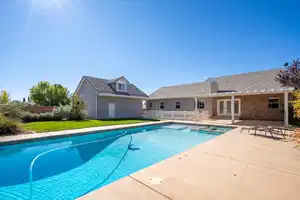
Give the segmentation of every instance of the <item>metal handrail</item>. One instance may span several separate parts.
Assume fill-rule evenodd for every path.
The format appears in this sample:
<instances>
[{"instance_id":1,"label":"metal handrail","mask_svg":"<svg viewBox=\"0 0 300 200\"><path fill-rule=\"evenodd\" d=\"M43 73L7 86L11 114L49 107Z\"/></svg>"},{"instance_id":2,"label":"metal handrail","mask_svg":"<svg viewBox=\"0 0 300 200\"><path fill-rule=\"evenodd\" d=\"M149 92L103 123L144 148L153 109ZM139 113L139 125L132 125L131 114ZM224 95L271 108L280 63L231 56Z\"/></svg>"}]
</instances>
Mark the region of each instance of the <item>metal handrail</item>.
<instances>
[{"instance_id":1,"label":"metal handrail","mask_svg":"<svg viewBox=\"0 0 300 200\"><path fill-rule=\"evenodd\" d=\"M123 134L113 137L103 139L94 141L77 144L72 145L68 146L60 147L49 150L41 153L35 157L32 161L30 165L29 174L29 178L30 184L29 182L30 198L28 199L32 199L33 187L32 183L33 181L33 176L32 171L35 163L38 159L44 155L45 155L54 151L68 148L73 147L85 145L94 143L101 142L117 138L120 138L128 134L126 130ZM127 149L121 160L121 162L127 153L128 151L128 147ZM132 140L132 136L130 134L131 138L129 144L130 144ZM120 162L119 164L116 166L119 166ZM113 172L115 170L114 168ZM111 175L110 173L109 177Z\"/></svg>"}]
</instances>

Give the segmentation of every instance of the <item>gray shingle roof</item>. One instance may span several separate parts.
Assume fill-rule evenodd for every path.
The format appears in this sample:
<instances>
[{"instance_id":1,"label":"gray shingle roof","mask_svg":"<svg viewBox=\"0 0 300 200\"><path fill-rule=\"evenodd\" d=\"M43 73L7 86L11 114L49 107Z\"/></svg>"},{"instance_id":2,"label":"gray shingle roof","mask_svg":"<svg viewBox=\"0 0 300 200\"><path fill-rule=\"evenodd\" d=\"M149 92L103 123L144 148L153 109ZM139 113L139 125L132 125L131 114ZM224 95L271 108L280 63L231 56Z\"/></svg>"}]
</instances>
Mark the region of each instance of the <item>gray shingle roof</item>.
<instances>
[{"instance_id":1,"label":"gray shingle roof","mask_svg":"<svg viewBox=\"0 0 300 200\"><path fill-rule=\"evenodd\" d=\"M196 96L202 94L207 94L208 92L208 87L209 83L207 82L202 82L198 83L195 83L179 85L172 86L162 87L150 95L150 98L166 98L187 97Z\"/></svg>"},{"instance_id":2,"label":"gray shingle roof","mask_svg":"<svg viewBox=\"0 0 300 200\"><path fill-rule=\"evenodd\" d=\"M132 96L144 97L148 97L147 95L133 84L129 83L127 85L127 92L118 92L116 91L114 86L113 85L113 81L111 80L99 78L88 76L84 76L85 80L87 80L94 89L99 93L113 94L117 95ZM118 80L120 78L118 78L114 80Z\"/></svg>"},{"instance_id":3,"label":"gray shingle roof","mask_svg":"<svg viewBox=\"0 0 300 200\"><path fill-rule=\"evenodd\" d=\"M264 90L273 90L271 89L278 90L284 87L279 84L274 79L280 70L281 69L272 69L272 70L253 72L241 74L226 76L212 78L208 78L205 82L194 83L190 84L186 84L173 86L163 87L159 89L150 95L150 98L167 98L182 97L186 97L201 96L201 94L207 94L209 93L207 89L209 86L208 84L212 81L217 82L219 88L218 93L227 92L248 92L246 91L252 92Z\"/></svg>"},{"instance_id":4,"label":"gray shingle roof","mask_svg":"<svg viewBox=\"0 0 300 200\"><path fill-rule=\"evenodd\" d=\"M256 91L265 90L276 89L274 90L280 89L283 87L282 86L274 80L274 79L280 70L281 69L273 69L271 70L247 73L241 74L212 78L210 78L206 81L213 80L219 83L219 92L233 91L236 92Z\"/></svg>"}]
</instances>

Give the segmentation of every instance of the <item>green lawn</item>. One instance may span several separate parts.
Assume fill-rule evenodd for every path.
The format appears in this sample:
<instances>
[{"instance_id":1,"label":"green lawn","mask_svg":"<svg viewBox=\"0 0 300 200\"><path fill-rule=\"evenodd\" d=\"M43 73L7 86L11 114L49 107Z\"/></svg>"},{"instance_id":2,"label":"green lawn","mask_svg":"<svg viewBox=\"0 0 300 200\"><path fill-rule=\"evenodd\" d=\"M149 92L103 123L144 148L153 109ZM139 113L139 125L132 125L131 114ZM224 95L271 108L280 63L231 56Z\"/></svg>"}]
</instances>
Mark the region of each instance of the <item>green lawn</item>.
<instances>
[{"instance_id":1,"label":"green lawn","mask_svg":"<svg viewBox=\"0 0 300 200\"><path fill-rule=\"evenodd\" d=\"M144 119L111 119L109 120L94 120L74 121L58 121L40 122L36 122L26 123L21 126L26 130L31 130L39 133L40 132L60 131L64 130L75 129L92 127L107 126L111 125L132 124L144 122L153 121L154 120Z\"/></svg>"}]
</instances>

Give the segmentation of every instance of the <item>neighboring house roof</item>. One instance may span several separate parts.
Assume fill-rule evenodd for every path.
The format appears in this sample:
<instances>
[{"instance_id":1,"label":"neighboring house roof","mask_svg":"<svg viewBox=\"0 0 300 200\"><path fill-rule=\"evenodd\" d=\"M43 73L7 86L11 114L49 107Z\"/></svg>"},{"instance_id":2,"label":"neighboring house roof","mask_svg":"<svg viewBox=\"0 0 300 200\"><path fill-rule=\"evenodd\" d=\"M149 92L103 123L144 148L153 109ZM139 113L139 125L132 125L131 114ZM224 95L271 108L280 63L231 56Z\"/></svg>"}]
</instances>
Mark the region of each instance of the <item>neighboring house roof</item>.
<instances>
[{"instance_id":1,"label":"neighboring house roof","mask_svg":"<svg viewBox=\"0 0 300 200\"><path fill-rule=\"evenodd\" d=\"M121 78L123 78L126 80L124 77L120 77L115 79L111 79L111 80L99 78L88 76L83 76L83 79L87 81L94 90L99 94L103 93L104 94L120 95L124 96L141 97L148 97L145 93L135 86L135 85L128 82L127 87L127 92L120 92L116 91L114 84L115 82Z\"/></svg>"},{"instance_id":2,"label":"neighboring house roof","mask_svg":"<svg viewBox=\"0 0 300 200\"><path fill-rule=\"evenodd\" d=\"M209 78L204 82L195 83L172 86L162 87L150 95L150 98L155 99L170 98L183 97L181 98L188 97L192 97L211 94L209 89L211 82L217 82L218 90L217 94L220 94L228 92L235 92L239 93L252 92L257 92L266 90L270 90L274 91L279 90L285 88L275 81L274 79L280 70L281 69L272 69L272 70L253 72L241 74L226 76L211 78Z\"/></svg>"}]
</instances>

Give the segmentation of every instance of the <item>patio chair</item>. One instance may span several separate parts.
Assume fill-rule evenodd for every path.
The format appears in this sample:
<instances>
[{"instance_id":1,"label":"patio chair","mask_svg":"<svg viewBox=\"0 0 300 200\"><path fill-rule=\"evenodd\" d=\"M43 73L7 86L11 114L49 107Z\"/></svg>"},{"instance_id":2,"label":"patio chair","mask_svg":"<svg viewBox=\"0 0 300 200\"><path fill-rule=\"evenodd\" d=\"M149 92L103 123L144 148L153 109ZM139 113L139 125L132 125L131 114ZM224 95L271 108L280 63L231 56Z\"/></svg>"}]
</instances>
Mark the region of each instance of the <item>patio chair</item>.
<instances>
[{"instance_id":1,"label":"patio chair","mask_svg":"<svg viewBox=\"0 0 300 200\"><path fill-rule=\"evenodd\" d=\"M251 130L255 130L257 128L255 126L252 126L248 127L242 127L240 131L240 133L244 130L248 130L248 132L249 134Z\"/></svg>"},{"instance_id":2,"label":"patio chair","mask_svg":"<svg viewBox=\"0 0 300 200\"><path fill-rule=\"evenodd\" d=\"M273 127L267 126L262 126L259 125L255 126L255 131L254 135L256 136L257 135L257 131L263 132L261 131L265 132L265 137L268 132L269 132L273 139L275 139L273 135L273 131L275 131L271 128Z\"/></svg>"},{"instance_id":3,"label":"patio chair","mask_svg":"<svg viewBox=\"0 0 300 200\"><path fill-rule=\"evenodd\" d=\"M280 133L285 139L285 135L287 135L286 132L288 131L292 131L295 129L291 126L272 126L272 129L276 131L278 133Z\"/></svg>"}]
</instances>

